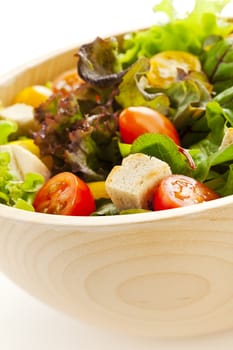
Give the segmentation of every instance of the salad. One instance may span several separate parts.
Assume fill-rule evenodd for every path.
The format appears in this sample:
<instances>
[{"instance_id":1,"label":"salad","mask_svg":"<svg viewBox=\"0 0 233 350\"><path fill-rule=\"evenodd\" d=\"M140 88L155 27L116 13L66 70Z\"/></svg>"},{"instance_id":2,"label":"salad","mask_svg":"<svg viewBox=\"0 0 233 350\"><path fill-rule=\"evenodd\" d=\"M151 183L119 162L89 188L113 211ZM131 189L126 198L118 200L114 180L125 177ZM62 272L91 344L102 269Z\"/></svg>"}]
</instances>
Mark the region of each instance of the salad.
<instances>
[{"instance_id":1,"label":"salad","mask_svg":"<svg viewBox=\"0 0 233 350\"><path fill-rule=\"evenodd\" d=\"M183 18L178 18L172 1L164 0L155 7L155 11L165 12L169 19L167 23L105 39L97 37L94 41L81 46L77 52L77 66L41 86L36 85L27 87L18 93L11 106L0 106L0 203L22 209L52 214L67 215L115 215L167 209L194 204L233 194L233 24L218 15L228 1L205 2L196 0L193 10Z\"/></svg>"}]
</instances>

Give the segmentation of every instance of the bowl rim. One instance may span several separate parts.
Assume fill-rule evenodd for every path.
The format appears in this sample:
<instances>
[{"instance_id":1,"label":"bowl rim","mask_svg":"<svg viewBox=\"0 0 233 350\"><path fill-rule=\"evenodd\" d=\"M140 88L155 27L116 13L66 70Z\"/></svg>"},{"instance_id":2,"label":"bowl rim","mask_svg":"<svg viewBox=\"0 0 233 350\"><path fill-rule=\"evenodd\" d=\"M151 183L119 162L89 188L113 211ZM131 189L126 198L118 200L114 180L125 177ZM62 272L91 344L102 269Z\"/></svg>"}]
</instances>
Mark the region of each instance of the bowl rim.
<instances>
[{"instance_id":1,"label":"bowl rim","mask_svg":"<svg viewBox=\"0 0 233 350\"><path fill-rule=\"evenodd\" d=\"M203 214L212 210L223 209L228 206L233 206L233 195L228 196L201 203L191 205L179 208L170 209L158 211L154 211L143 213L139 213L120 215L98 216L71 216L41 213L37 212L32 212L12 207L0 203L0 219L7 219L14 221L44 225L67 226L85 227L92 226L119 226L127 224L148 223L172 220L194 215Z\"/></svg>"}]
</instances>

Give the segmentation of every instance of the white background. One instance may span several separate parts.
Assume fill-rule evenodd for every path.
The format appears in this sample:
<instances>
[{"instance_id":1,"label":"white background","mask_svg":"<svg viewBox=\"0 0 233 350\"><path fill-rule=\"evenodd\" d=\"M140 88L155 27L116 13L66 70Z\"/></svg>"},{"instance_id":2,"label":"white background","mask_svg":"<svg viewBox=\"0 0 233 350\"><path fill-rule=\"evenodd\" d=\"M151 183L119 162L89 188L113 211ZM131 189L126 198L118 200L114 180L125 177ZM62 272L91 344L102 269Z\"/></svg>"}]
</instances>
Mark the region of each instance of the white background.
<instances>
[{"instance_id":1,"label":"white background","mask_svg":"<svg viewBox=\"0 0 233 350\"><path fill-rule=\"evenodd\" d=\"M66 0L62 1L46 0L35 1L23 0L8 0L1 3L0 14L0 75L4 75L17 67L46 54L63 48L72 46L95 37L139 27L144 27L153 23L155 18L152 8L156 0L119 1L103 0ZM192 350L196 349L200 350L233 349L233 331L198 338L178 339L154 339L132 338L107 333L90 327L80 322L72 320L32 298L25 292L21 290L0 273L0 350L7 350L132 350ZM232 5L226 13L233 15ZM179 6L182 1L176 1Z\"/></svg>"}]
</instances>

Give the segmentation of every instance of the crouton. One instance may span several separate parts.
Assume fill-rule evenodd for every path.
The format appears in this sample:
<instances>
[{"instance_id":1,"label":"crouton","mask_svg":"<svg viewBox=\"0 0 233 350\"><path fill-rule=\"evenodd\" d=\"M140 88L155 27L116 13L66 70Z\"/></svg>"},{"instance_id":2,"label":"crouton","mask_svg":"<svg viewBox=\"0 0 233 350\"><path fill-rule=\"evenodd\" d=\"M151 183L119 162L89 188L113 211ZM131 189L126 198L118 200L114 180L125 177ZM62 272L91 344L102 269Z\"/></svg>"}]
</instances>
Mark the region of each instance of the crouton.
<instances>
[{"instance_id":1,"label":"crouton","mask_svg":"<svg viewBox=\"0 0 233 350\"><path fill-rule=\"evenodd\" d=\"M106 190L115 206L120 210L135 208L140 209L151 209L153 196L157 186L164 177L171 175L171 169L167 163L156 158L140 153L130 155L123 159L122 165L113 167L106 180L105 187L106 185Z\"/></svg>"}]
</instances>

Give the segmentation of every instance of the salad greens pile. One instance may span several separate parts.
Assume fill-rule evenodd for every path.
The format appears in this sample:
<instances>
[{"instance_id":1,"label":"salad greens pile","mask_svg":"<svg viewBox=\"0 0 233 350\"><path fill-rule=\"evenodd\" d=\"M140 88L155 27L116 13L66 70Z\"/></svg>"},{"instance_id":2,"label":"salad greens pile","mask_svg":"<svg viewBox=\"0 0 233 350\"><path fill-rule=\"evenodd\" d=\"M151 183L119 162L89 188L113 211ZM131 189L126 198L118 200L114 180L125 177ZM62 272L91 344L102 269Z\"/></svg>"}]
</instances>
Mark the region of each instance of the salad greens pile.
<instances>
[{"instance_id":1,"label":"salad greens pile","mask_svg":"<svg viewBox=\"0 0 233 350\"><path fill-rule=\"evenodd\" d=\"M64 171L70 171L80 175L85 181L104 180L114 164L118 164L121 160L121 156L118 145L117 130L117 118L112 106L112 101L108 100L104 100L103 104L96 103L92 106L92 96L89 97L92 91L88 91L85 97L88 100L79 101L79 91L75 94L71 94L65 98L59 95L54 95L44 104L37 108L35 117L41 127L34 134L35 143L40 147L41 155L45 156L49 155L53 157L53 173L55 174ZM89 113L85 115L85 110L88 105Z\"/></svg>"},{"instance_id":2,"label":"salad greens pile","mask_svg":"<svg viewBox=\"0 0 233 350\"><path fill-rule=\"evenodd\" d=\"M187 14L185 18L179 18L176 9L172 0L163 0L153 8L155 12L163 12L168 16L169 22L164 25L155 25L147 30L139 31L129 34L123 44L125 52L121 55L121 61L124 67L136 61L140 57L150 57L159 52L169 50L177 50L190 52L198 56L202 54L204 46L219 38L227 36L232 31L232 25L224 20L221 21L218 16L224 8L229 2L229 0L225 0L221 1L217 0L208 1L204 0L197 0L195 1L193 10Z\"/></svg>"},{"instance_id":3,"label":"salad greens pile","mask_svg":"<svg viewBox=\"0 0 233 350\"><path fill-rule=\"evenodd\" d=\"M184 18L179 18L172 0L162 0L160 4L155 6L155 12L165 12L169 22L159 25L154 25L149 28L106 39L97 38L91 43L81 46L77 53L78 59L77 67L79 75L85 82L67 96L55 93L44 103L35 109L35 118L39 128L32 133L36 145L40 148L41 156L50 156L53 160L52 175L64 171L71 171L86 181L104 180L114 165L121 163L123 157L131 153L142 152L159 158L167 162L174 173L189 175L203 182L223 196L233 194L233 143L224 148L220 146L227 130L233 127L233 34L233 23L219 16L221 11L229 1L210 1L196 0L194 7ZM148 106L166 115L175 126L180 136L182 147L178 148L167 136L154 134L141 135L132 145L123 144L120 139L118 124L118 116L122 109L133 106ZM174 50L188 52L199 57L203 71L198 72L192 71L187 73L180 70L178 79L167 87L151 86L147 79L147 73L150 68L150 58L161 51ZM27 181L20 189L16 185L16 190L9 189L5 184L9 178L7 158L4 158L0 183L0 201L10 202L10 196L16 205L19 197L15 198L15 192L25 191L20 196L24 199L30 192ZM0 133L0 142L5 144L7 136ZM10 131L9 126L5 126L6 133ZM31 182L33 190L37 187Z\"/></svg>"},{"instance_id":4,"label":"salad greens pile","mask_svg":"<svg viewBox=\"0 0 233 350\"><path fill-rule=\"evenodd\" d=\"M40 174L34 173L27 173L23 179L19 179L17 175L12 170L10 165L11 161L10 154L6 151L1 151L0 154L0 203L10 206L13 206L17 208L30 211L34 211L33 204L34 197L36 193L44 182L44 178ZM9 120L0 120L0 145L4 145L8 143L10 139L17 131L18 127L16 122Z\"/></svg>"}]
</instances>

